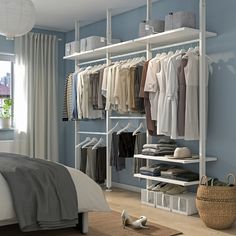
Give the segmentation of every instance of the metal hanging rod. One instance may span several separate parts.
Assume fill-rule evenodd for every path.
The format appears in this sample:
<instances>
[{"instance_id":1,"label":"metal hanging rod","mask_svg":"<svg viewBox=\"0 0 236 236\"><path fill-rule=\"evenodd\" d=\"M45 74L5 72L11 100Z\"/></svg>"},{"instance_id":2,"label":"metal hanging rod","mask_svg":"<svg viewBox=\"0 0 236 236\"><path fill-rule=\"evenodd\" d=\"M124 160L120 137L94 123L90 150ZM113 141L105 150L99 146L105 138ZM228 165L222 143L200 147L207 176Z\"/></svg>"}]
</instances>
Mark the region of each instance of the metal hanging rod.
<instances>
[{"instance_id":1,"label":"metal hanging rod","mask_svg":"<svg viewBox=\"0 0 236 236\"><path fill-rule=\"evenodd\" d=\"M84 131L80 131L76 133L80 134L84 134L97 135L105 135L108 133L104 132L88 132Z\"/></svg>"},{"instance_id":2,"label":"metal hanging rod","mask_svg":"<svg viewBox=\"0 0 236 236\"><path fill-rule=\"evenodd\" d=\"M174 47L180 46L193 43L198 43L199 41L199 39L195 39L193 40L188 41L172 44L171 44L164 46L153 48L151 49L152 51L164 49Z\"/></svg>"},{"instance_id":3,"label":"metal hanging rod","mask_svg":"<svg viewBox=\"0 0 236 236\"><path fill-rule=\"evenodd\" d=\"M143 116L139 117L133 117L129 116L131 117L127 116L128 117L124 116L119 116L117 117L110 117L110 119L145 119L147 118Z\"/></svg>"},{"instance_id":4,"label":"metal hanging rod","mask_svg":"<svg viewBox=\"0 0 236 236\"><path fill-rule=\"evenodd\" d=\"M112 59L116 59L128 56L135 55L139 54L144 53L147 51L145 50L142 50L133 52L130 53L122 54L115 56L109 57Z\"/></svg>"},{"instance_id":5,"label":"metal hanging rod","mask_svg":"<svg viewBox=\"0 0 236 236\"><path fill-rule=\"evenodd\" d=\"M80 66L87 65L92 63L103 62L101 61L106 61L106 58L102 58L100 59L89 61L88 61L81 63L77 64Z\"/></svg>"}]
</instances>

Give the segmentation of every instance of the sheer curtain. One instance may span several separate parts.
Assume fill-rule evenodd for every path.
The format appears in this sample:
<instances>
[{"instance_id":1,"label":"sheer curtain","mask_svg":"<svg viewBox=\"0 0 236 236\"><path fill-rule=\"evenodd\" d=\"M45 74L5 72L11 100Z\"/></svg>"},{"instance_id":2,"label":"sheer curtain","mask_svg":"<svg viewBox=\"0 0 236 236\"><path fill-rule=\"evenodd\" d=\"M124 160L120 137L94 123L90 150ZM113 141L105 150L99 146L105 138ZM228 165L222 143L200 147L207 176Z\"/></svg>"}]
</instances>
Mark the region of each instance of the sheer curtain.
<instances>
[{"instance_id":1,"label":"sheer curtain","mask_svg":"<svg viewBox=\"0 0 236 236\"><path fill-rule=\"evenodd\" d=\"M54 161L58 161L58 139L57 108L57 75L58 67L57 63L58 57L58 42L56 36L33 33L28 33L30 34L15 39L15 53L16 57L14 85L14 124L16 132L15 133L14 152L17 153L27 155L34 158L39 158Z\"/></svg>"}]
</instances>

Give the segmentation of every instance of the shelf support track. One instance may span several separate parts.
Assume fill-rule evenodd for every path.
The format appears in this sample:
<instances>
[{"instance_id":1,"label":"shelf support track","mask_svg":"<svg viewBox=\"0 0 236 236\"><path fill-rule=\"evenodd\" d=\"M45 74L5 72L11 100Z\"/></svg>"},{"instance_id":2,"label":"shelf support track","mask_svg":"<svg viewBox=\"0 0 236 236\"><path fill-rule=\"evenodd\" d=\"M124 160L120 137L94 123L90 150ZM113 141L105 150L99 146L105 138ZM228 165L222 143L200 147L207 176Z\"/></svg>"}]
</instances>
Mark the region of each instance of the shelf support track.
<instances>
[{"instance_id":1,"label":"shelf support track","mask_svg":"<svg viewBox=\"0 0 236 236\"><path fill-rule=\"evenodd\" d=\"M110 163L110 156L111 136L109 133L109 132L111 125L111 118L110 120L111 113L110 111L106 111L106 152L106 161L107 165L106 170L106 191L111 191L112 183L112 169ZM111 19L112 21L111 9L108 9L107 12L107 29L106 31L107 45L110 45L112 42L112 34ZM106 63L108 67L111 63L111 57L109 53L107 51L106 56Z\"/></svg>"},{"instance_id":2,"label":"shelf support track","mask_svg":"<svg viewBox=\"0 0 236 236\"><path fill-rule=\"evenodd\" d=\"M200 83L200 101L199 99L200 105L200 139L199 146L200 164L199 168L200 174L200 178L204 175L206 175L206 122L206 108L207 110L206 101L206 76L208 76L206 73L206 20L206 0L199 0L200 26L200 36L199 34L200 40Z\"/></svg>"},{"instance_id":3,"label":"shelf support track","mask_svg":"<svg viewBox=\"0 0 236 236\"><path fill-rule=\"evenodd\" d=\"M74 144L75 148L75 169L79 169L80 167L80 165L78 161L81 155L81 150L77 148L76 148L78 144L79 139L80 141L80 136L78 132L77 133L79 125L79 121L75 121L75 128L74 126L75 132L74 131L75 135L75 146ZM79 20L76 20L75 23L75 41L79 41L80 39L80 24ZM79 62L79 60L75 60L75 70L76 72Z\"/></svg>"},{"instance_id":4,"label":"shelf support track","mask_svg":"<svg viewBox=\"0 0 236 236\"><path fill-rule=\"evenodd\" d=\"M147 0L147 9L146 22L149 22L151 18L152 6L152 0ZM146 59L149 60L152 58L152 51L151 44L149 43L147 43L146 48ZM148 130L146 130L146 134L147 134L146 138L147 140L147 144L151 143L151 137L148 132ZM150 187L151 181L151 180L146 180L146 187L147 189L149 185ZM146 160L146 165L149 166L150 164L150 160Z\"/></svg>"}]
</instances>

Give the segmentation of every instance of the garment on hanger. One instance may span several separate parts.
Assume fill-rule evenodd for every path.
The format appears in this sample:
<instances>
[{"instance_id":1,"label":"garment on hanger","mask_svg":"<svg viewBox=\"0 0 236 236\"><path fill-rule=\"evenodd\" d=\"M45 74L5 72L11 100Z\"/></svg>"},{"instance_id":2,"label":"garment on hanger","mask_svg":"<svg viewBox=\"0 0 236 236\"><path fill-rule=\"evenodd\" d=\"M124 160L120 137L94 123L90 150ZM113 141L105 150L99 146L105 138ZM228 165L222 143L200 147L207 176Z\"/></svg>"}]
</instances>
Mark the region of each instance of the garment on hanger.
<instances>
[{"instance_id":1,"label":"garment on hanger","mask_svg":"<svg viewBox=\"0 0 236 236\"><path fill-rule=\"evenodd\" d=\"M80 167L80 171L81 171L86 174L96 182L100 184L104 183L106 178L106 147L97 147L97 148L93 150L92 147L93 146L89 146L85 148L82 148L81 150Z\"/></svg>"},{"instance_id":2,"label":"garment on hanger","mask_svg":"<svg viewBox=\"0 0 236 236\"><path fill-rule=\"evenodd\" d=\"M69 119L68 120L68 115L67 100L67 92L68 84L68 80L69 74L66 78L64 88L64 100L63 107L62 120L64 121L68 121Z\"/></svg>"},{"instance_id":3,"label":"garment on hanger","mask_svg":"<svg viewBox=\"0 0 236 236\"><path fill-rule=\"evenodd\" d=\"M186 67L188 60L183 58L178 69L178 102L177 121L177 130L178 134L180 137L184 137L185 133L185 116L186 98L186 82L184 68Z\"/></svg>"},{"instance_id":4,"label":"garment on hanger","mask_svg":"<svg viewBox=\"0 0 236 236\"><path fill-rule=\"evenodd\" d=\"M158 120L157 119L157 107L159 95L159 87L156 74L160 71L160 62L159 57L155 57L149 61L146 77L145 88L144 86L144 91L149 93L149 98L151 106L151 119L154 121Z\"/></svg>"},{"instance_id":5,"label":"garment on hanger","mask_svg":"<svg viewBox=\"0 0 236 236\"><path fill-rule=\"evenodd\" d=\"M155 123L151 118L151 111L150 106L151 108L149 97L149 93L144 91L144 90L146 79L147 72L149 61L148 61L144 64L143 69L141 83L139 96L142 98L144 98L144 105L145 109L146 117L147 128L150 135L154 135L156 134L156 130Z\"/></svg>"},{"instance_id":6,"label":"garment on hanger","mask_svg":"<svg viewBox=\"0 0 236 236\"><path fill-rule=\"evenodd\" d=\"M199 57L191 51L187 53L188 61L188 62L184 69L185 73L186 85L186 103L185 122L185 139L188 140L194 140L199 139Z\"/></svg>"},{"instance_id":7,"label":"garment on hanger","mask_svg":"<svg viewBox=\"0 0 236 236\"><path fill-rule=\"evenodd\" d=\"M146 142L146 137L147 137L146 133L137 133L136 136L135 143L134 154L140 154L142 152L142 148L143 146ZM133 173L136 174L134 173L139 173L139 171L142 166L146 166L146 159L136 158L134 158L133 161Z\"/></svg>"},{"instance_id":8,"label":"garment on hanger","mask_svg":"<svg viewBox=\"0 0 236 236\"><path fill-rule=\"evenodd\" d=\"M137 65L135 69L135 76L134 93L135 105L136 111L142 114L142 113L144 114L145 113L144 104L144 98L140 97L139 96L141 84L142 74L143 69L143 65Z\"/></svg>"},{"instance_id":9,"label":"garment on hanger","mask_svg":"<svg viewBox=\"0 0 236 236\"><path fill-rule=\"evenodd\" d=\"M134 136L133 137L132 132L124 132L119 135L119 157L124 158L129 158L134 156L134 152L135 142L136 136Z\"/></svg>"},{"instance_id":10,"label":"garment on hanger","mask_svg":"<svg viewBox=\"0 0 236 236\"><path fill-rule=\"evenodd\" d=\"M110 157L110 165L115 167L116 169L116 171L122 171L120 170L125 169L125 158L120 158L119 155L119 135L115 132L113 133L112 134L111 148Z\"/></svg>"}]
</instances>

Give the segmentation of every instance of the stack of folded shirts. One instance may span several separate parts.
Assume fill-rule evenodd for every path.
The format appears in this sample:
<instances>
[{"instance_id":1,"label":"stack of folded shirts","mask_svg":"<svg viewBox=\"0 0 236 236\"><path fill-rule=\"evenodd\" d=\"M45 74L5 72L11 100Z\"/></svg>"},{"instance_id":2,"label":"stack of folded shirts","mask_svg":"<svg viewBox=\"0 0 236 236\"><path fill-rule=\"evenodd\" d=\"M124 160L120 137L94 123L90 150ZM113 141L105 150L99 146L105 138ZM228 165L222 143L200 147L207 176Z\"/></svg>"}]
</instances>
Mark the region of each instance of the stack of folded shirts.
<instances>
[{"instance_id":1,"label":"stack of folded shirts","mask_svg":"<svg viewBox=\"0 0 236 236\"><path fill-rule=\"evenodd\" d=\"M161 177L166 178L178 180L190 182L190 181L194 181L199 179L199 175L198 174L185 169L179 168L179 167L177 168L169 168L171 169L161 171Z\"/></svg>"},{"instance_id":2,"label":"stack of folded shirts","mask_svg":"<svg viewBox=\"0 0 236 236\"><path fill-rule=\"evenodd\" d=\"M171 168L174 168L175 166L163 163L159 164L154 164L148 167L144 166L146 167L141 167L140 170L140 174L151 176L159 176L161 175L161 171L163 171L167 170Z\"/></svg>"},{"instance_id":3,"label":"stack of folded shirts","mask_svg":"<svg viewBox=\"0 0 236 236\"><path fill-rule=\"evenodd\" d=\"M174 140L170 139L160 139L158 143L159 144L145 144L143 147L142 153L143 155L160 156L169 155L173 155L174 152L177 146Z\"/></svg>"}]
</instances>

